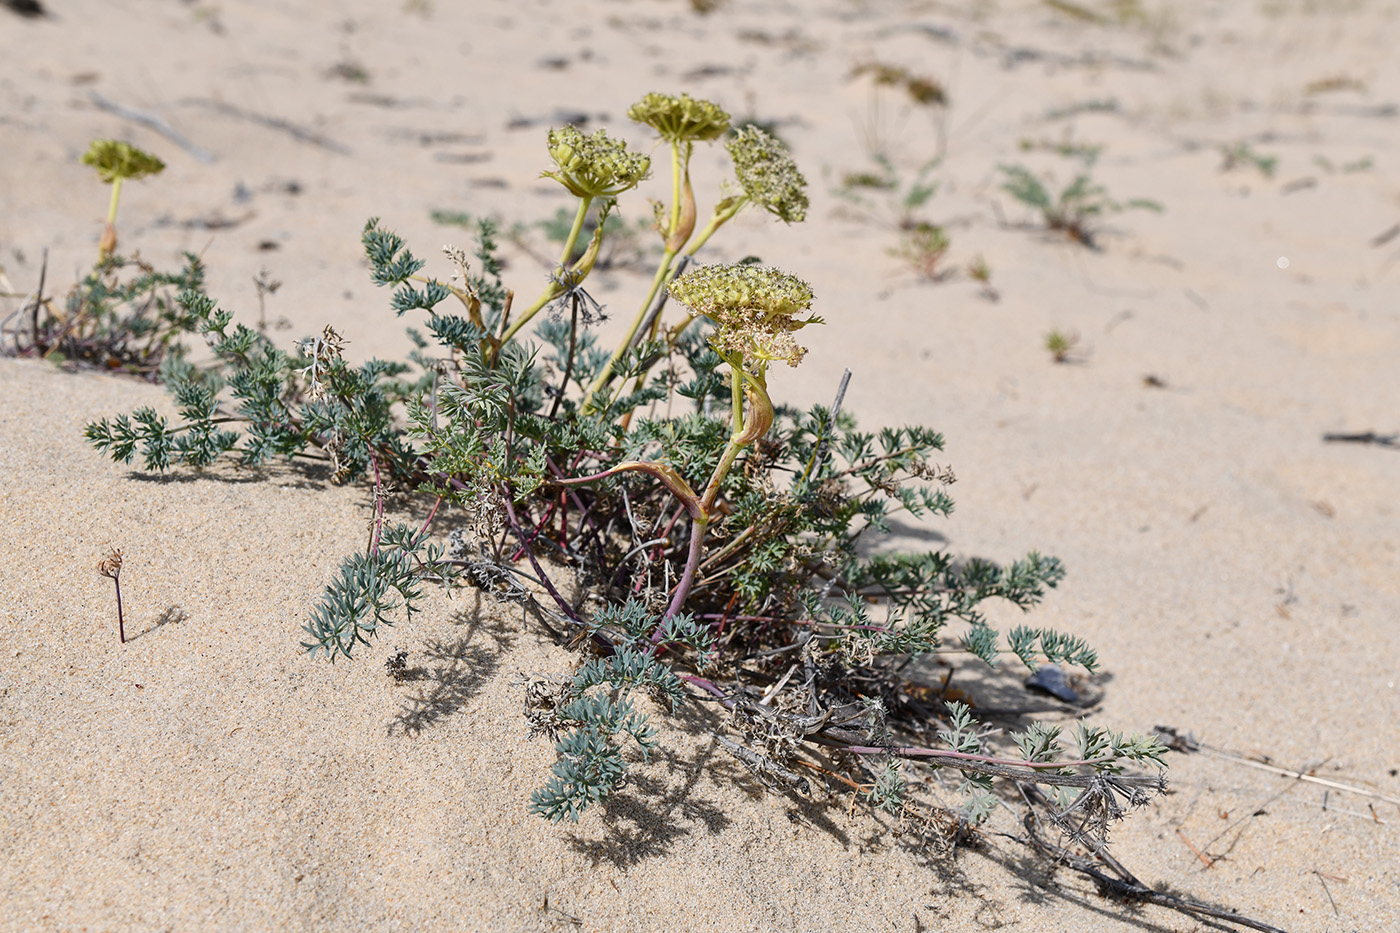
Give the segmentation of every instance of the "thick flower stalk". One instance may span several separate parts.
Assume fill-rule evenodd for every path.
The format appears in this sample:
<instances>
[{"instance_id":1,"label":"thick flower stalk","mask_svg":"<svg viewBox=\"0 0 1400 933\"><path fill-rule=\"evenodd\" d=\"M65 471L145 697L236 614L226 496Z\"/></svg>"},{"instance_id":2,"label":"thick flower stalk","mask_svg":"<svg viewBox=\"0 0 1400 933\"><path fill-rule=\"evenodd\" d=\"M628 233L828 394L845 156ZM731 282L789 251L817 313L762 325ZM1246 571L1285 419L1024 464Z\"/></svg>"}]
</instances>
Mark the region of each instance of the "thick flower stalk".
<instances>
[{"instance_id":1,"label":"thick flower stalk","mask_svg":"<svg viewBox=\"0 0 1400 933\"><path fill-rule=\"evenodd\" d=\"M768 364L780 358L795 367L806 351L793 342L791 332L821 319L798 317L809 309L814 296L810 286L802 280L772 267L736 264L699 267L677 278L668 288L672 296L718 324L711 343L731 366L732 435L700 499L700 516L693 520L687 564L674 593L666 617L680 613L701 561L704 540L722 484L740 452L758 440L772 424L774 413L764 377ZM749 404L749 414L745 418L745 399Z\"/></svg>"},{"instance_id":2,"label":"thick flower stalk","mask_svg":"<svg viewBox=\"0 0 1400 933\"><path fill-rule=\"evenodd\" d=\"M663 241L664 251L649 289L631 325L610 360L589 389L585 403L590 404L594 395L608 384L614 376L614 366L635 342L639 331L659 292L675 274L674 261L694 233L697 215L696 201L689 173L689 165L695 142L711 142L721 137L730 129L730 114L712 101L696 99L684 94L676 96L652 92L628 109L631 120L652 127L670 147L672 171L672 194L670 206L655 204L657 227ZM654 337L657 324L653 319L650 335Z\"/></svg>"},{"instance_id":3,"label":"thick flower stalk","mask_svg":"<svg viewBox=\"0 0 1400 933\"><path fill-rule=\"evenodd\" d=\"M580 200L575 217L550 282L536 301L502 333L499 343L504 344L532 319L543 307L570 289L579 285L591 270L597 258L606 216L619 194L633 188L649 175L650 157L627 149L624 141L611 138L603 129L587 136L572 126L549 130L549 154L556 165L556 170L542 172L541 176L555 179ZM593 200L601 200L603 212L589 248L576 264L569 264Z\"/></svg>"},{"instance_id":4,"label":"thick flower stalk","mask_svg":"<svg viewBox=\"0 0 1400 933\"><path fill-rule=\"evenodd\" d=\"M629 118L653 128L670 147L672 167L672 198L669 214L661 204L656 205L658 226L665 244L666 256L662 262L659 277L669 272L671 261L693 234L696 215L695 198L689 175L689 164L695 141L712 141L722 136L730 128L730 114L717 104L683 94L675 96L652 92L628 109ZM655 296L655 287L647 300Z\"/></svg>"},{"instance_id":5,"label":"thick flower stalk","mask_svg":"<svg viewBox=\"0 0 1400 933\"><path fill-rule=\"evenodd\" d=\"M696 216L695 200L688 169L694 142L711 141L720 137L730 128L730 116L727 111L710 101L694 99L685 94L674 96L651 92L628 110L631 120L651 126L670 145L672 160L672 202L668 218L663 219L664 208L658 204L658 226L662 232L668 258L664 265L669 268L669 259L679 252L693 232Z\"/></svg>"}]
</instances>

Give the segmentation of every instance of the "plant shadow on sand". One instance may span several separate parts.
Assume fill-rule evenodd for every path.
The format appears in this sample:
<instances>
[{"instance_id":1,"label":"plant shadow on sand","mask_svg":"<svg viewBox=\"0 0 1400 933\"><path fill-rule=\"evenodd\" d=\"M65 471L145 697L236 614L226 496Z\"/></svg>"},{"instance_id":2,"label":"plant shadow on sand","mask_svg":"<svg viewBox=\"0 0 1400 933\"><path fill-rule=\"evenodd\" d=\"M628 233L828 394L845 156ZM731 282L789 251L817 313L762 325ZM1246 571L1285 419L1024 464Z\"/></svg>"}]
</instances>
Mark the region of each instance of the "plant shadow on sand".
<instances>
[{"instance_id":1,"label":"plant shadow on sand","mask_svg":"<svg viewBox=\"0 0 1400 933\"><path fill-rule=\"evenodd\" d=\"M1156 922L1143 915L1143 905L1101 894L1090 894L1088 890L1071 887L1057 873L1057 867L1027 849L1019 850L993 844L984 843L970 849L973 853L994 863L1009 876L1007 887L1014 891L1015 899L1041 908L1057 901L1093 913L1108 922L1123 924L1151 933L1172 933L1181 928L1172 922ZM974 891L990 910L994 908L998 898L983 886ZM1233 929L1227 925L1213 923L1206 918L1199 918L1195 921L1207 929ZM1009 890L1004 900L1010 900Z\"/></svg>"},{"instance_id":2,"label":"plant shadow on sand","mask_svg":"<svg viewBox=\"0 0 1400 933\"><path fill-rule=\"evenodd\" d=\"M405 668L395 675L400 682L417 682L421 686L403 700L401 707L388 725L388 732L416 735L460 711L494 675L516 641L517 633L483 626L480 620L482 596L478 593L476 610L458 610L452 617L453 624L466 626L467 631L462 637L448 641L428 640L424 645L421 653L424 663Z\"/></svg>"},{"instance_id":3,"label":"plant shadow on sand","mask_svg":"<svg viewBox=\"0 0 1400 933\"><path fill-rule=\"evenodd\" d=\"M128 643L154 633L160 629L172 623L178 623L188 618L188 613L180 605L171 605L154 618L147 627L128 636L127 641Z\"/></svg>"},{"instance_id":4,"label":"plant shadow on sand","mask_svg":"<svg viewBox=\"0 0 1400 933\"><path fill-rule=\"evenodd\" d=\"M689 836L701 824L711 836L723 832L732 822L716 802L700 792L696 785L709 768L715 767L713 745L706 745L689 757L664 749L654 759L650 769L641 769L629 775L628 784L609 800L602 815L602 835L591 839L577 833L570 833L570 846L594 864L608 862L623 870L649 859L665 856L681 840ZM680 783L674 784L652 775L651 769L664 769L670 773L685 776Z\"/></svg>"},{"instance_id":5,"label":"plant shadow on sand","mask_svg":"<svg viewBox=\"0 0 1400 933\"><path fill-rule=\"evenodd\" d=\"M665 854L702 824L707 834L718 835L735 822L698 784L702 775L708 775L711 783L732 785L754 799L784 798L789 804L785 813L792 823L809 825L831 836L839 845L850 846L851 838L830 816L828 802L808 798L780 784L765 785L713 740L701 743L689 756L662 747L650 765L630 772L627 783L605 804L603 819L606 836L591 839L577 832L570 835L573 849L596 863L607 861L622 870ZM677 711L672 718L682 721L685 734L718 733L723 716L715 710L695 707ZM678 781L668 780L663 774L678 777Z\"/></svg>"},{"instance_id":6,"label":"plant shadow on sand","mask_svg":"<svg viewBox=\"0 0 1400 933\"><path fill-rule=\"evenodd\" d=\"M124 478L137 482L159 485L192 484L206 481L234 485L269 483L279 487L297 489L323 489L333 485L332 480L334 472L328 464L293 460L272 462L254 467L222 462L215 465L186 472L167 472L163 473L134 469L127 472Z\"/></svg>"}]
</instances>

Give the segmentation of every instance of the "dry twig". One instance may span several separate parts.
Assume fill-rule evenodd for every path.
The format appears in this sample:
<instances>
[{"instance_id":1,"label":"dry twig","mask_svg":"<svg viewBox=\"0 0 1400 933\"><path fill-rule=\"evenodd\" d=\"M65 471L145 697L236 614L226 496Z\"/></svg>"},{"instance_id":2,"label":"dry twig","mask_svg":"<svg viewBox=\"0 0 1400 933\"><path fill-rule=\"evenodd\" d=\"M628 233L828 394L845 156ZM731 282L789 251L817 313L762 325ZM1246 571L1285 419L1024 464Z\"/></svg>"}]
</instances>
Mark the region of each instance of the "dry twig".
<instances>
[{"instance_id":1,"label":"dry twig","mask_svg":"<svg viewBox=\"0 0 1400 933\"><path fill-rule=\"evenodd\" d=\"M198 161L206 164L215 161L215 157L212 153L189 140L177 131L164 119L153 114L127 107L110 100L94 90L89 92L89 99L97 107L122 119L145 126L162 136L191 155Z\"/></svg>"}]
</instances>

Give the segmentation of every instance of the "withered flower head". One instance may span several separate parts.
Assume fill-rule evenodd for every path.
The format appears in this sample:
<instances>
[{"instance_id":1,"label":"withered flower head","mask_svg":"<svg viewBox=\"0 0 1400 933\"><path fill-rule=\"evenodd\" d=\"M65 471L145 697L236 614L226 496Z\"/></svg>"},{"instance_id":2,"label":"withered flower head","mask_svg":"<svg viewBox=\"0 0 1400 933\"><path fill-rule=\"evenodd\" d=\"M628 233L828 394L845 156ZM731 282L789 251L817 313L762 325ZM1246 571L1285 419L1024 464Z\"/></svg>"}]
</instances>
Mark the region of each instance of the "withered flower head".
<instances>
[{"instance_id":1,"label":"withered flower head","mask_svg":"<svg viewBox=\"0 0 1400 933\"><path fill-rule=\"evenodd\" d=\"M106 554L96 567L101 575L114 579L119 576L123 561L122 550L113 548L109 548Z\"/></svg>"},{"instance_id":2,"label":"withered flower head","mask_svg":"<svg viewBox=\"0 0 1400 933\"><path fill-rule=\"evenodd\" d=\"M347 342L328 324L324 329L321 337L308 338L298 342L298 349L309 361L309 365L300 371L308 384L307 399L314 402L325 396L328 390L325 381L334 365L342 359L343 345Z\"/></svg>"}]
</instances>

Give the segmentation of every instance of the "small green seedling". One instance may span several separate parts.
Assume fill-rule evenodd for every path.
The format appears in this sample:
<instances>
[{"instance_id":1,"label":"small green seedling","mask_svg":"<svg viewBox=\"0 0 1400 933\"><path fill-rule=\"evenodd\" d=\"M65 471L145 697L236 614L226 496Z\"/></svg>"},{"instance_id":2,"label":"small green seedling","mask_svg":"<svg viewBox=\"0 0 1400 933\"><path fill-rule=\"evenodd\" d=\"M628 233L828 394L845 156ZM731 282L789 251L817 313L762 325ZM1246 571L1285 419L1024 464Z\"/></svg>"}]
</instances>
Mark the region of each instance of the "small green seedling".
<instances>
[{"instance_id":1,"label":"small green seedling","mask_svg":"<svg viewBox=\"0 0 1400 933\"><path fill-rule=\"evenodd\" d=\"M1045 334L1044 347L1052 356L1054 362L1062 364L1072 360L1081 338L1078 333L1074 331L1064 332L1057 329Z\"/></svg>"},{"instance_id":2,"label":"small green seedling","mask_svg":"<svg viewBox=\"0 0 1400 933\"><path fill-rule=\"evenodd\" d=\"M95 168L103 182L113 185L105 231L99 243L99 263L104 262L116 250L117 240L115 221L123 181L137 179L160 173L166 166L159 158L126 143L109 139L94 141L82 158L82 162Z\"/></svg>"},{"instance_id":3,"label":"small green seedling","mask_svg":"<svg viewBox=\"0 0 1400 933\"><path fill-rule=\"evenodd\" d=\"M984 258L980 254L967 265L967 275L980 284L980 295L987 300L994 302L999 300L1000 294L991 283L992 270Z\"/></svg>"},{"instance_id":4,"label":"small green seedling","mask_svg":"<svg viewBox=\"0 0 1400 933\"><path fill-rule=\"evenodd\" d=\"M907 261L924 279L937 280L944 276L938 269L951 240L943 228L920 216L923 207L938 191L938 183L929 179L941 160L934 159L921 166L912 178L904 178L890 159L882 155L875 155L876 170L849 173L842 177L842 186L834 192L853 206L852 214L862 221L899 231L900 243L889 253Z\"/></svg>"},{"instance_id":5,"label":"small green seedling","mask_svg":"<svg viewBox=\"0 0 1400 933\"><path fill-rule=\"evenodd\" d=\"M1344 174L1351 174L1368 171L1374 168L1374 161L1369 155L1349 162L1344 163L1338 166L1322 155L1318 155L1313 158L1313 164L1329 174L1333 174L1339 171Z\"/></svg>"},{"instance_id":6,"label":"small green seedling","mask_svg":"<svg viewBox=\"0 0 1400 933\"><path fill-rule=\"evenodd\" d=\"M1256 152L1246 141L1231 145L1224 145L1219 148L1222 156L1221 172L1228 172L1240 167L1251 166L1266 178L1273 178L1278 161L1276 156L1266 156Z\"/></svg>"},{"instance_id":7,"label":"small green seedling","mask_svg":"<svg viewBox=\"0 0 1400 933\"><path fill-rule=\"evenodd\" d=\"M119 637L122 644L126 641L124 631L124 619L119 579L123 561L122 551L119 549L109 548L108 552L97 565L98 572L114 581L115 587L119 626Z\"/></svg>"},{"instance_id":8,"label":"small green seedling","mask_svg":"<svg viewBox=\"0 0 1400 933\"><path fill-rule=\"evenodd\" d=\"M1073 240L1087 246L1094 247L1095 223L1106 215L1133 209L1143 209L1160 212L1164 209L1159 202L1141 198L1120 202L1110 197L1103 186L1095 183L1087 172L1079 173L1058 195L1052 196L1046 182L1021 165L1003 165L998 167L1007 179L1001 188L1017 200L1039 212L1047 229L1064 233Z\"/></svg>"},{"instance_id":9,"label":"small green seedling","mask_svg":"<svg viewBox=\"0 0 1400 933\"><path fill-rule=\"evenodd\" d=\"M929 179L940 160L934 159L921 166L911 178L905 179L888 157L879 154L873 158L879 170L847 174L843 187L836 192L857 207L864 218L876 223L889 224L903 231L911 231L928 223L918 217L920 210L937 193L938 183ZM861 192L884 192L883 205L878 205Z\"/></svg>"},{"instance_id":10,"label":"small green seedling","mask_svg":"<svg viewBox=\"0 0 1400 933\"><path fill-rule=\"evenodd\" d=\"M1035 138L1025 137L1020 140L1018 147L1022 152L1047 152L1066 158L1080 159L1091 166L1103 152L1104 146L1100 144L1076 142L1068 138L1057 141L1046 138Z\"/></svg>"},{"instance_id":11,"label":"small green seedling","mask_svg":"<svg viewBox=\"0 0 1400 933\"><path fill-rule=\"evenodd\" d=\"M920 223L904 234L898 247L891 250L891 254L903 260L922 278L929 281L939 281L949 273L940 268L951 241L942 227L929 223Z\"/></svg>"}]
</instances>

